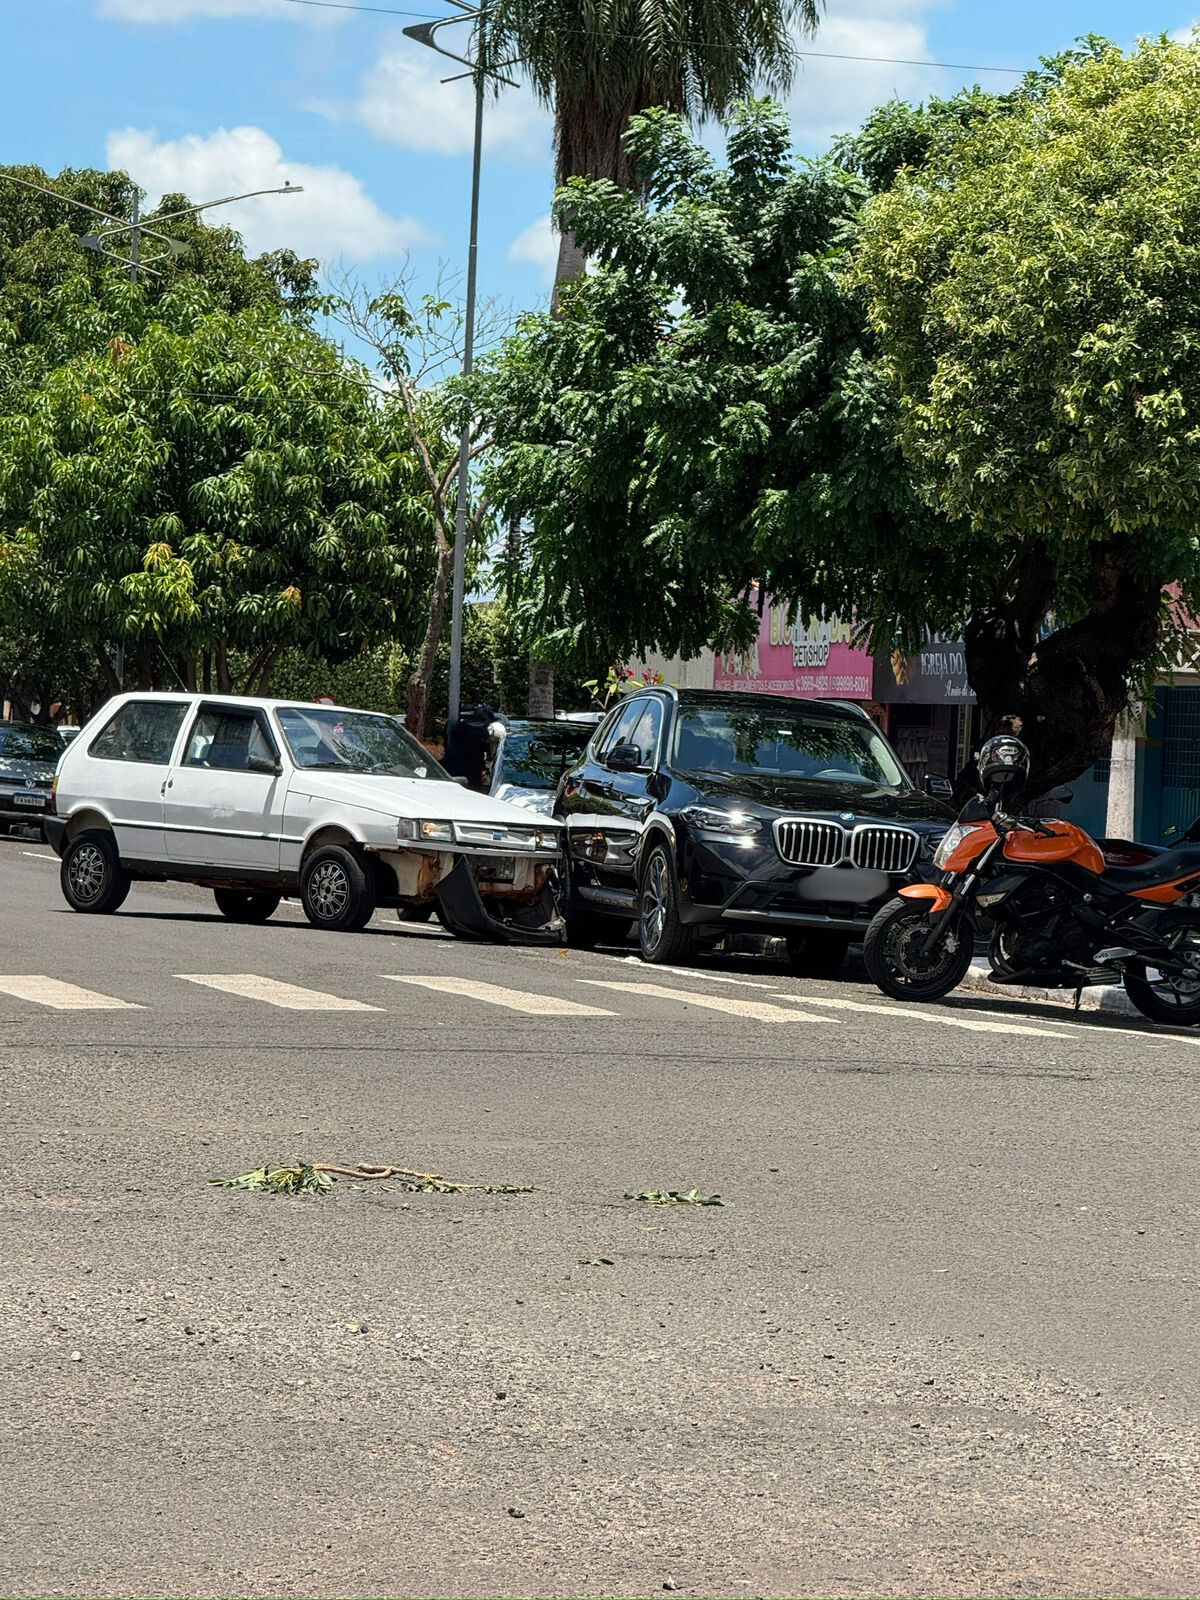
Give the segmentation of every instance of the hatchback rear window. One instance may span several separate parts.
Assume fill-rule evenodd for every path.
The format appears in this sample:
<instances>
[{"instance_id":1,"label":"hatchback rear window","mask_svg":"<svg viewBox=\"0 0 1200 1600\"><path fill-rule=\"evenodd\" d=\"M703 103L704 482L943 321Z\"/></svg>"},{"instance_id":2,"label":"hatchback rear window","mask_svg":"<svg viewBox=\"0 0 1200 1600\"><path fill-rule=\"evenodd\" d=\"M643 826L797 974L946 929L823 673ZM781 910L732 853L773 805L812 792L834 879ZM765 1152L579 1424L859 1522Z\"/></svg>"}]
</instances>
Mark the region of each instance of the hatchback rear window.
<instances>
[{"instance_id":1,"label":"hatchback rear window","mask_svg":"<svg viewBox=\"0 0 1200 1600\"><path fill-rule=\"evenodd\" d=\"M55 730L32 725L28 726L0 726L0 757L11 760L30 760L56 764L63 748Z\"/></svg>"},{"instance_id":2,"label":"hatchback rear window","mask_svg":"<svg viewBox=\"0 0 1200 1600\"><path fill-rule=\"evenodd\" d=\"M160 765L169 764L179 730L188 707L188 702L132 701L118 709L91 743L89 753L99 759L138 762Z\"/></svg>"}]
</instances>

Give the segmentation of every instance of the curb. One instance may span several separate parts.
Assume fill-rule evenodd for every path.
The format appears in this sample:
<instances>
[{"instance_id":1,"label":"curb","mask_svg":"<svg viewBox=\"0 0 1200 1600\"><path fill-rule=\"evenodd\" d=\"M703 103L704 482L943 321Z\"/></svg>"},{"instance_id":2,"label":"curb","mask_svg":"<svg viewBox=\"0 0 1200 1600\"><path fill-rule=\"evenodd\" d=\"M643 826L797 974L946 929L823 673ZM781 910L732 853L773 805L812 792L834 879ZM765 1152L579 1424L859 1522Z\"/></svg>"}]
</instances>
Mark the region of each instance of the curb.
<instances>
[{"instance_id":1,"label":"curb","mask_svg":"<svg viewBox=\"0 0 1200 1600\"><path fill-rule=\"evenodd\" d=\"M1030 986L995 984L989 978L990 968L987 962L976 959L960 983L960 988L987 994L996 999L1006 998L1075 1008L1075 991L1066 989L1049 989ZM1079 1010L1101 1012L1129 1017L1140 1017L1120 985L1083 988L1079 1001Z\"/></svg>"}]
</instances>

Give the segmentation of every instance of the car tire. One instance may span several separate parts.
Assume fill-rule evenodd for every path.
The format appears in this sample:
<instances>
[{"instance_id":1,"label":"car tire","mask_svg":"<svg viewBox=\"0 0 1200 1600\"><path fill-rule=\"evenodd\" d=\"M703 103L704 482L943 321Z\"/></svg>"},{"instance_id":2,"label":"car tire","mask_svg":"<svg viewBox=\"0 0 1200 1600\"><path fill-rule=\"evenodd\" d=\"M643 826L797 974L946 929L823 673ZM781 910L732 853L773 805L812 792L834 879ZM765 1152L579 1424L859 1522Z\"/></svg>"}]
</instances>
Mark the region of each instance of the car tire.
<instances>
[{"instance_id":1,"label":"car tire","mask_svg":"<svg viewBox=\"0 0 1200 1600\"><path fill-rule=\"evenodd\" d=\"M664 843L655 843L647 854L639 876L639 895L638 938L642 959L653 964L675 964L686 961L694 952L695 938L692 930L683 923L679 914L679 891L670 850Z\"/></svg>"},{"instance_id":2,"label":"car tire","mask_svg":"<svg viewBox=\"0 0 1200 1600\"><path fill-rule=\"evenodd\" d=\"M569 910L566 919L566 933L567 943L570 948L589 950L600 944L622 944L626 942L633 925L627 916L611 916L589 910Z\"/></svg>"},{"instance_id":3,"label":"car tire","mask_svg":"<svg viewBox=\"0 0 1200 1600\"><path fill-rule=\"evenodd\" d=\"M128 896L132 881L130 874L121 867L115 841L110 833L102 830L89 830L80 833L68 842L61 862L60 881L64 898L75 911L86 914L108 914L116 911Z\"/></svg>"},{"instance_id":4,"label":"car tire","mask_svg":"<svg viewBox=\"0 0 1200 1600\"><path fill-rule=\"evenodd\" d=\"M266 892L220 889L213 890L216 907L223 917L235 923L250 924L261 924L268 920L278 908L282 896Z\"/></svg>"},{"instance_id":5,"label":"car tire","mask_svg":"<svg viewBox=\"0 0 1200 1600\"><path fill-rule=\"evenodd\" d=\"M850 936L840 932L817 929L810 931L792 933L787 936L788 962L796 975L829 976L837 972L844 963L849 948Z\"/></svg>"},{"instance_id":6,"label":"car tire","mask_svg":"<svg viewBox=\"0 0 1200 1600\"><path fill-rule=\"evenodd\" d=\"M312 926L329 931L361 931L370 920L376 905L375 887L367 866L355 850L343 845L326 845L315 850L304 863L301 876L301 901L306 916Z\"/></svg>"}]
</instances>

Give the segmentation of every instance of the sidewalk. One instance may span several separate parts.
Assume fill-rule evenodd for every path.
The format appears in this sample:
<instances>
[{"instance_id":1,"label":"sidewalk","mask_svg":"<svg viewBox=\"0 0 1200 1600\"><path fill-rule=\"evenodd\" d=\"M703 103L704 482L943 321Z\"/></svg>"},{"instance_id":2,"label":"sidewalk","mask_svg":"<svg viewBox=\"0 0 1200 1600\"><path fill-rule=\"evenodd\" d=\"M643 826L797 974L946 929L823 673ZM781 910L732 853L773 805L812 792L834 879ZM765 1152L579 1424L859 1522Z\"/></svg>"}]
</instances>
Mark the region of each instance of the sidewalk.
<instances>
[{"instance_id":1,"label":"sidewalk","mask_svg":"<svg viewBox=\"0 0 1200 1600\"><path fill-rule=\"evenodd\" d=\"M986 994L997 999L1007 998L1075 1007L1075 991L993 983L989 980L990 968L986 960L975 959L959 987ZM1084 988L1080 997L1079 1010L1096 1011L1124 1016L1140 1017L1120 985Z\"/></svg>"}]
</instances>

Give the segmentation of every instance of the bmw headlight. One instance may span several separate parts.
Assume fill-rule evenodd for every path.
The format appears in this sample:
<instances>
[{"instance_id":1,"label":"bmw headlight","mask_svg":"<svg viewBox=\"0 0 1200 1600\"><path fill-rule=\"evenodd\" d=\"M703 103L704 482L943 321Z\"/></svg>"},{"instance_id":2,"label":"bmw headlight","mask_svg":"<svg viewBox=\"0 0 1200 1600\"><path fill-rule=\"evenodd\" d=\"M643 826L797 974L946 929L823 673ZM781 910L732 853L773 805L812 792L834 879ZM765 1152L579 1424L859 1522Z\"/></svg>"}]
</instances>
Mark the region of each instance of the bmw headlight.
<instances>
[{"instance_id":1,"label":"bmw headlight","mask_svg":"<svg viewBox=\"0 0 1200 1600\"><path fill-rule=\"evenodd\" d=\"M737 840L748 843L760 832L762 825L761 819L741 810L730 810L700 805L686 807L681 813L682 819L698 833L718 835L732 841Z\"/></svg>"}]
</instances>

